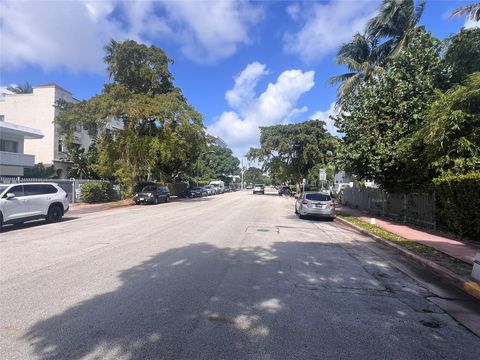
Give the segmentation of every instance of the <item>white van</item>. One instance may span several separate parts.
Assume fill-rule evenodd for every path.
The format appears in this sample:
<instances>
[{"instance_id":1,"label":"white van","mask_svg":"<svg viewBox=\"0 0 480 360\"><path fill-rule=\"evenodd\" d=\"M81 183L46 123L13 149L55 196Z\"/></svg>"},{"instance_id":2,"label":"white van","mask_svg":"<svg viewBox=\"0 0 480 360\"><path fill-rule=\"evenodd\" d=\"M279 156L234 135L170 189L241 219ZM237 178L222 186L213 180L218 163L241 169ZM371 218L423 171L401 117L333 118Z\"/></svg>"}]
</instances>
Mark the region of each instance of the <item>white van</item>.
<instances>
[{"instance_id":1,"label":"white van","mask_svg":"<svg viewBox=\"0 0 480 360\"><path fill-rule=\"evenodd\" d=\"M209 184L215 187L217 191L217 194L224 193L224 189L225 189L223 181L213 181Z\"/></svg>"}]
</instances>

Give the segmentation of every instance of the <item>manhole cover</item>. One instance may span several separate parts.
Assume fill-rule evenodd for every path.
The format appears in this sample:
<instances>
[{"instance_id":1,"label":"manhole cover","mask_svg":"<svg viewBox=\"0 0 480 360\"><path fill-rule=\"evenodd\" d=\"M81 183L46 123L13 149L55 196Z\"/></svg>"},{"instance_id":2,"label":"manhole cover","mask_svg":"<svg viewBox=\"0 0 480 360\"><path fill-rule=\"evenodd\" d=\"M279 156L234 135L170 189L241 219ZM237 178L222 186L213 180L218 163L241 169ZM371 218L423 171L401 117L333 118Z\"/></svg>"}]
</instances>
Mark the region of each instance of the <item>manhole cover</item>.
<instances>
[{"instance_id":1,"label":"manhole cover","mask_svg":"<svg viewBox=\"0 0 480 360\"><path fill-rule=\"evenodd\" d=\"M257 231L262 232L268 232L271 230L263 228L258 228Z\"/></svg>"}]
</instances>

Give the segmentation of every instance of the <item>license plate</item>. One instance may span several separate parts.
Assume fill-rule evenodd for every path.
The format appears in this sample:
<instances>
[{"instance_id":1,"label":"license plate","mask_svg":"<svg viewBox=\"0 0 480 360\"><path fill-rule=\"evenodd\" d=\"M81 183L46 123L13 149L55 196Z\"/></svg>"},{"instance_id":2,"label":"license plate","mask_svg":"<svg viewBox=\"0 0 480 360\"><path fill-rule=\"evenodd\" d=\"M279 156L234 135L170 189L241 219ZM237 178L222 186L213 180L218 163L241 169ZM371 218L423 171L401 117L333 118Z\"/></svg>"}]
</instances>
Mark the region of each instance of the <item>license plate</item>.
<instances>
[{"instance_id":1,"label":"license plate","mask_svg":"<svg viewBox=\"0 0 480 360\"><path fill-rule=\"evenodd\" d=\"M318 208L325 209L326 207L326 205L317 204L316 207Z\"/></svg>"},{"instance_id":2,"label":"license plate","mask_svg":"<svg viewBox=\"0 0 480 360\"><path fill-rule=\"evenodd\" d=\"M141 201L142 201L146 200L143 198L138 199Z\"/></svg>"}]
</instances>

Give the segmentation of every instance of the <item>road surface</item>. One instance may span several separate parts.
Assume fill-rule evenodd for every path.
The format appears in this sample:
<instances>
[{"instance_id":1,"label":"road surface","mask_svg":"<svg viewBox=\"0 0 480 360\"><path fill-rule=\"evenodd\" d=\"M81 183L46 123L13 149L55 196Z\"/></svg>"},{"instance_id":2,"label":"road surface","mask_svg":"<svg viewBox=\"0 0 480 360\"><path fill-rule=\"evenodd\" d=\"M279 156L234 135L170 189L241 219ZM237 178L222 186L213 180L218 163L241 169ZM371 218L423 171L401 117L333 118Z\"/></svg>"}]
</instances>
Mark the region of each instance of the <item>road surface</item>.
<instances>
[{"instance_id":1,"label":"road surface","mask_svg":"<svg viewBox=\"0 0 480 360\"><path fill-rule=\"evenodd\" d=\"M480 339L427 299L433 294L397 268L378 244L334 222L296 219L292 200L272 195L254 195L249 192L236 192L213 197L173 202L166 204L120 208L93 213L70 212L62 223L33 225L8 229L0 235L0 358L6 359L331 359L480 359Z\"/></svg>"}]
</instances>

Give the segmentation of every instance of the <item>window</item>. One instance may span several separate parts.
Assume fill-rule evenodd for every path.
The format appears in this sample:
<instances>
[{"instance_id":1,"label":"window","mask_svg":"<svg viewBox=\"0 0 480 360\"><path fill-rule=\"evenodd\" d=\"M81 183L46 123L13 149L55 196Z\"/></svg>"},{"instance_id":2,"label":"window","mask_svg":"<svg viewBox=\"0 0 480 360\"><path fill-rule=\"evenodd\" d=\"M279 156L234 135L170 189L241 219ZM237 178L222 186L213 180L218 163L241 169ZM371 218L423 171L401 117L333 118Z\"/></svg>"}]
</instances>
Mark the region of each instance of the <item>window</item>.
<instances>
[{"instance_id":1,"label":"window","mask_svg":"<svg viewBox=\"0 0 480 360\"><path fill-rule=\"evenodd\" d=\"M18 153L18 142L10 140L0 140L0 151L10 152L14 153Z\"/></svg>"},{"instance_id":2,"label":"window","mask_svg":"<svg viewBox=\"0 0 480 360\"><path fill-rule=\"evenodd\" d=\"M24 196L23 187L23 185L16 185L18 186L14 186L8 190L4 196L5 199L7 197L5 196L9 193L13 193L15 196L16 197L20 197Z\"/></svg>"},{"instance_id":3,"label":"window","mask_svg":"<svg viewBox=\"0 0 480 360\"><path fill-rule=\"evenodd\" d=\"M39 195L56 193L58 191L54 186L46 184L35 184L33 185L24 185L24 195L27 196Z\"/></svg>"},{"instance_id":4,"label":"window","mask_svg":"<svg viewBox=\"0 0 480 360\"><path fill-rule=\"evenodd\" d=\"M331 199L332 198L328 195L319 193L312 193L310 194L306 194L305 197L307 200L320 201L330 201Z\"/></svg>"},{"instance_id":5,"label":"window","mask_svg":"<svg viewBox=\"0 0 480 360\"><path fill-rule=\"evenodd\" d=\"M58 152L63 152L63 142L60 138L58 141Z\"/></svg>"},{"instance_id":6,"label":"window","mask_svg":"<svg viewBox=\"0 0 480 360\"><path fill-rule=\"evenodd\" d=\"M0 121L6 121L4 119L4 115L0 115Z\"/></svg>"}]
</instances>

